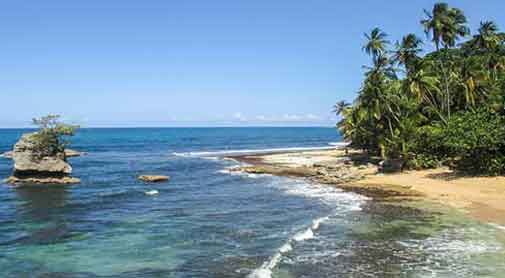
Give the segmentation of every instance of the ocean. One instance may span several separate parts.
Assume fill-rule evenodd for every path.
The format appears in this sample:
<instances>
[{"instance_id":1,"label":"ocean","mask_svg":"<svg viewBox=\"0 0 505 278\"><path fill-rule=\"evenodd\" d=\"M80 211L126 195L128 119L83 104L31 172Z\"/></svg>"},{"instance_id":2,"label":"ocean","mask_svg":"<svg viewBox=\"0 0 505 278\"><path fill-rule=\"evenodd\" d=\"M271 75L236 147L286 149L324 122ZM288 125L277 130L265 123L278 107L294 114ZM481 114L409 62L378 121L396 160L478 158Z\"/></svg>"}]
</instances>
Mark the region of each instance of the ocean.
<instances>
[{"instance_id":1,"label":"ocean","mask_svg":"<svg viewBox=\"0 0 505 278\"><path fill-rule=\"evenodd\" d=\"M323 149L342 141L336 129L328 128L120 128L114 129L81 129L73 139L71 148L88 153L83 156L69 159L74 169L73 176L81 178L81 184L69 186L34 186L14 188L0 183L0 277L247 277L251 278L290 277L505 277L505 232L494 226L475 222L455 212L440 213L432 210L375 201L360 195L298 179L265 175L242 174L226 170L240 163L222 157L227 154L259 153L277 150ZM0 152L8 151L26 129L1 129L0 134ZM172 176L169 183L146 184L135 179L140 174L158 174ZM9 176L12 170L12 161L0 157L0 179Z\"/></svg>"}]
</instances>

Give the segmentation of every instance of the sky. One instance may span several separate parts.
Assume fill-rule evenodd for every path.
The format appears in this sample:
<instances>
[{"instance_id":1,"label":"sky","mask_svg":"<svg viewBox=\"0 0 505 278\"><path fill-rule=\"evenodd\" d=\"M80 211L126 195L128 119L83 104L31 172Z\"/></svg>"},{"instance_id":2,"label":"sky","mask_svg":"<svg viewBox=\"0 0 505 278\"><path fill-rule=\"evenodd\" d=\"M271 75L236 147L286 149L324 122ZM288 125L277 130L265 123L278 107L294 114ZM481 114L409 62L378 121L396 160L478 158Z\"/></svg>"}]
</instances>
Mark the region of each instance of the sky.
<instances>
[{"instance_id":1,"label":"sky","mask_svg":"<svg viewBox=\"0 0 505 278\"><path fill-rule=\"evenodd\" d=\"M51 113L61 114L66 121L86 127L181 126L334 126L336 119L330 110L337 100L353 101L360 86L364 66L370 59L362 52L363 34L378 26L389 34L389 40L396 41L404 34L413 32L425 38L420 22L424 15L422 9L431 9L435 1L419 0L359 1L312 0L257 0L251 1L229 0L195 0L191 1L157 0L134 1L126 0L95 0L79 1L57 0L0 0L0 127L27 127L32 118ZM505 31L505 3L501 0L446 1L451 5L463 9L474 32L481 20L495 20ZM431 43L427 42L426 49L432 49Z\"/></svg>"}]
</instances>

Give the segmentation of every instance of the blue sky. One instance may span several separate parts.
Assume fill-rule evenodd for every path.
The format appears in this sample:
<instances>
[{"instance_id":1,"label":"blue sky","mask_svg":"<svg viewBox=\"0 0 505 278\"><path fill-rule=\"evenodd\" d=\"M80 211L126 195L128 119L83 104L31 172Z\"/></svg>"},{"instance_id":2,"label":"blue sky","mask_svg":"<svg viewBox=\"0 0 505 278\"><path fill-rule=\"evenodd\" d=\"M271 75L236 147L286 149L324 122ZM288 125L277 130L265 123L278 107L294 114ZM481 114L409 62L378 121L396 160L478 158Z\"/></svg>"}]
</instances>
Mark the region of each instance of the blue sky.
<instances>
[{"instance_id":1,"label":"blue sky","mask_svg":"<svg viewBox=\"0 0 505 278\"><path fill-rule=\"evenodd\" d=\"M331 105L338 99L353 100L360 85L363 66L369 60L362 52L363 34L377 25L385 30L393 41L410 31L423 35L419 22L423 15L423 8L430 9L435 1L334 1L263 0L247 1L228 0L174 1L167 0L135 1L119 0L55 1L0 0L0 127L18 127L28 125L31 118L52 112L64 115L66 120L84 126L189 126L312 125L332 126L336 120L331 113ZM504 2L500 1L483 1L467 0L447 2L464 10L474 31L480 20L494 20L505 30Z\"/></svg>"}]
</instances>

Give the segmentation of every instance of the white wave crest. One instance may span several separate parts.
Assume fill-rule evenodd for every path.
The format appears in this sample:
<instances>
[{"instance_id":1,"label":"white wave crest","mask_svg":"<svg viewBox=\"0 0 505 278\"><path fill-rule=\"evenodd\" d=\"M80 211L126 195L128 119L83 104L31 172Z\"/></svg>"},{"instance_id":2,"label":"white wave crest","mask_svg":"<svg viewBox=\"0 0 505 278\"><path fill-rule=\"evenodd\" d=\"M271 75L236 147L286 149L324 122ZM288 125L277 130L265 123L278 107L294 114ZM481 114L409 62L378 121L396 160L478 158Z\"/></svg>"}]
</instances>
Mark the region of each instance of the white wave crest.
<instances>
[{"instance_id":1,"label":"white wave crest","mask_svg":"<svg viewBox=\"0 0 505 278\"><path fill-rule=\"evenodd\" d=\"M157 190L149 190L151 191L146 191L145 194L150 196L154 195L158 195L159 193L159 191Z\"/></svg>"},{"instance_id":2,"label":"white wave crest","mask_svg":"<svg viewBox=\"0 0 505 278\"><path fill-rule=\"evenodd\" d=\"M295 152L300 151L323 150L328 150L345 147L349 143L343 142L334 142L327 144L331 146L309 147L297 147L277 148L255 149L233 150L204 151L194 152L188 152L182 153L178 152L174 152L173 155L183 157L218 157L230 155L243 155L264 154L280 152Z\"/></svg>"},{"instance_id":3,"label":"white wave crest","mask_svg":"<svg viewBox=\"0 0 505 278\"><path fill-rule=\"evenodd\" d=\"M246 166L246 164L241 164L239 165L231 166L217 171L217 173L238 176L246 177L251 178L261 178L259 177L270 176L267 174L259 174L247 173L243 171L237 170L237 168L239 168L243 166Z\"/></svg>"},{"instance_id":4,"label":"white wave crest","mask_svg":"<svg viewBox=\"0 0 505 278\"><path fill-rule=\"evenodd\" d=\"M310 227L302 231L297 233L292 237L283 245L278 249L276 253L272 256L270 260L264 263L260 268L256 269L250 273L247 277L250 278L272 278L272 270L278 265L282 258L283 254L290 252L293 248L292 242L298 242L311 239L315 237L315 233L319 228L321 223L329 219L329 217L328 216L315 219Z\"/></svg>"},{"instance_id":5,"label":"white wave crest","mask_svg":"<svg viewBox=\"0 0 505 278\"><path fill-rule=\"evenodd\" d=\"M314 230L318 230L320 226L321 223L328 220L330 218L327 216L325 217L324 217L314 220L312 225L312 229Z\"/></svg>"},{"instance_id":6,"label":"white wave crest","mask_svg":"<svg viewBox=\"0 0 505 278\"><path fill-rule=\"evenodd\" d=\"M316 199L324 203L346 211L357 211L361 210L361 205L370 198L353 193L345 192L340 189L326 185L308 183L304 181L302 182L293 180L289 181L284 180L272 185L283 190L286 194L306 197Z\"/></svg>"}]
</instances>

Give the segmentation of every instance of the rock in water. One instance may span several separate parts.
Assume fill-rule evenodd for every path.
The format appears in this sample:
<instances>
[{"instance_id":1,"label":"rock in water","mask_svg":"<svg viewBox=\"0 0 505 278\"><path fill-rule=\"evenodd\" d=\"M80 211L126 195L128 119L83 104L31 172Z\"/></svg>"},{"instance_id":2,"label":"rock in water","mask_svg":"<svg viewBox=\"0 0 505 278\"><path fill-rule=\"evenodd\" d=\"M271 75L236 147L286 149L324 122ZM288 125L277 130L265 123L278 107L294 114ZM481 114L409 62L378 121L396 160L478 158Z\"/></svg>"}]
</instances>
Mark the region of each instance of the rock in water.
<instances>
[{"instance_id":1,"label":"rock in water","mask_svg":"<svg viewBox=\"0 0 505 278\"><path fill-rule=\"evenodd\" d=\"M65 149L64 154L65 152L65 157L76 157L80 156L87 153L80 152L72 149L71 149Z\"/></svg>"},{"instance_id":2,"label":"rock in water","mask_svg":"<svg viewBox=\"0 0 505 278\"><path fill-rule=\"evenodd\" d=\"M4 180L5 183L14 184L14 185L19 184L73 184L80 183L80 179L73 177L68 176L56 177L47 177L41 176L37 177L33 176L29 177L28 176L22 177L12 176Z\"/></svg>"},{"instance_id":3,"label":"rock in water","mask_svg":"<svg viewBox=\"0 0 505 278\"><path fill-rule=\"evenodd\" d=\"M155 175L142 175L137 178L140 180L146 182L162 182L167 181L171 178L169 176Z\"/></svg>"},{"instance_id":4,"label":"rock in water","mask_svg":"<svg viewBox=\"0 0 505 278\"><path fill-rule=\"evenodd\" d=\"M38 157L35 149L33 140L31 138L32 134L24 134L21 138L15 145L12 155L14 162L14 169L15 173L22 174L25 172L40 172L45 173L68 174L72 172L71 166L66 162L64 153L58 153L53 156Z\"/></svg>"},{"instance_id":5,"label":"rock in water","mask_svg":"<svg viewBox=\"0 0 505 278\"><path fill-rule=\"evenodd\" d=\"M67 163L65 153L61 152L53 155L40 157L37 153L35 148L35 144L32 138L33 133L29 134L24 134L18 142L16 143L12 152L12 158L14 161L14 171L13 176L5 180L5 182L12 183L34 183L61 184L78 183L79 179L70 177L73 168Z\"/></svg>"},{"instance_id":6,"label":"rock in water","mask_svg":"<svg viewBox=\"0 0 505 278\"><path fill-rule=\"evenodd\" d=\"M71 157L79 157L79 156L87 154L88 153L82 152L80 152L76 150L70 149L65 149L64 152L66 158ZM1 157L8 159L12 159L13 157L13 151L9 151L2 154L0 154L0 158Z\"/></svg>"}]
</instances>

